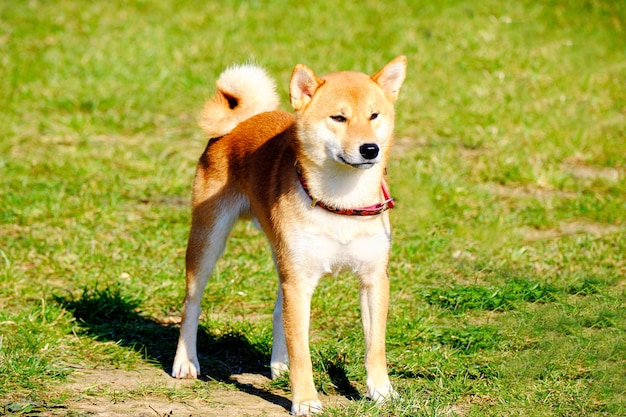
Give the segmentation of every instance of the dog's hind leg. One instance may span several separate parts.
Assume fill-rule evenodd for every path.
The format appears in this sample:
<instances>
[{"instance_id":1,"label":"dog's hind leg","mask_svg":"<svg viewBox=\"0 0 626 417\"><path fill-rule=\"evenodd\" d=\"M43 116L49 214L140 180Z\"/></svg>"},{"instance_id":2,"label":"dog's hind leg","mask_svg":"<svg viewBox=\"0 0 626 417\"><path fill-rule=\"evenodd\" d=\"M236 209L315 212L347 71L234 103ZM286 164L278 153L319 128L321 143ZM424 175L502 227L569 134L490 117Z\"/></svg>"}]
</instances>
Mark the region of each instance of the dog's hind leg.
<instances>
[{"instance_id":1,"label":"dog's hind leg","mask_svg":"<svg viewBox=\"0 0 626 417\"><path fill-rule=\"evenodd\" d=\"M177 349L172 370L172 376L176 378L196 378L200 373L200 368L197 356L197 332L199 317L201 312L200 304L205 287L217 260L222 253L229 233L238 217L239 213L238 209L224 210L223 204L207 202L194 209L192 224L186 255L186 292L182 315L182 322Z\"/></svg>"},{"instance_id":2,"label":"dog's hind leg","mask_svg":"<svg viewBox=\"0 0 626 417\"><path fill-rule=\"evenodd\" d=\"M270 359L271 376L273 380L279 377L288 370L288 354L285 337L283 324L282 303L283 296L281 287L279 282L277 298L273 313L273 336L271 360Z\"/></svg>"}]
</instances>

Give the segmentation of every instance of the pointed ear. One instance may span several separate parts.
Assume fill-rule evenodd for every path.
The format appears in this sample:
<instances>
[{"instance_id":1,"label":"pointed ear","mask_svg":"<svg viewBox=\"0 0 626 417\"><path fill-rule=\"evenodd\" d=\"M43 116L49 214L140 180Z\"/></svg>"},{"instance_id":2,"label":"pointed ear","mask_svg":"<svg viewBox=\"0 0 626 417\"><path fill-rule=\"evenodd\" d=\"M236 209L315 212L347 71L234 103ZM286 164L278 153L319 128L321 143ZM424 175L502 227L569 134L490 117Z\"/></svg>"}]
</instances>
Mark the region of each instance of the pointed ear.
<instances>
[{"instance_id":1,"label":"pointed ear","mask_svg":"<svg viewBox=\"0 0 626 417\"><path fill-rule=\"evenodd\" d=\"M323 84L323 80L320 80L311 69L299 63L293 70L290 85L290 101L295 111L301 110L311 99L317 89Z\"/></svg>"},{"instance_id":2,"label":"pointed ear","mask_svg":"<svg viewBox=\"0 0 626 417\"><path fill-rule=\"evenodd\" d=\"M398 96L399 91L404 81L406 75L407 59L405 56L398 56L386 65L379 71L370 78L377 83L383 90L388 99L392 102L395 102Z\"/></svg>"}]
</instances>

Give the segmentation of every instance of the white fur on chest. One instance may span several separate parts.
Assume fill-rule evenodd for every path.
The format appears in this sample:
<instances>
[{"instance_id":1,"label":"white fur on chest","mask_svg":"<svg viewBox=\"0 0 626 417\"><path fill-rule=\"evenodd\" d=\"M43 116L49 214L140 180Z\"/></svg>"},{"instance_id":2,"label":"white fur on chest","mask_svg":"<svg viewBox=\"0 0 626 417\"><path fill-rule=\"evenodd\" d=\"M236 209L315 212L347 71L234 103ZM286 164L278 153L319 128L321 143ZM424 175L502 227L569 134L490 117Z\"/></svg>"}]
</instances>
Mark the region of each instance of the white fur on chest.
<instances>
[{"instance_id":1,"label":"white fur on chest","mask_svg":"<svg viewBox=\"0 0 626 417\"><path fill-rule=\"evenodd\" d=\"M381 263L381 259L386 261L391 246L391 232L386 218L363 218L323 212L321 208L315 208L306 216L308 221L299 223L286 234L288 247L293 260L308 273L315 275L336 274L342 271L365 272L371 269L376 269Z\"/></svg>"},{"instance_id":2,"label":"white fur on chest","mask_svg":"<svg viewBox=\"0 0 626 417\"><path fill-rule=\"evenodd\" d=\"M350 272L367 273L380 270L381 265L386 265L391 247L391 231L388 213L371 216L354 216L331 213L322 208L310 206L310 200L301 189L297 197L300 201L293 205L282 206L280 212L282 218L273 220L274 225L279 227L278 235L282 239L281 250L286 250L293 267L315 281L323 275L334 274L344 271ZM253 217L254 224L262 230L257 218Z\"/></svg>"}]
</instances>

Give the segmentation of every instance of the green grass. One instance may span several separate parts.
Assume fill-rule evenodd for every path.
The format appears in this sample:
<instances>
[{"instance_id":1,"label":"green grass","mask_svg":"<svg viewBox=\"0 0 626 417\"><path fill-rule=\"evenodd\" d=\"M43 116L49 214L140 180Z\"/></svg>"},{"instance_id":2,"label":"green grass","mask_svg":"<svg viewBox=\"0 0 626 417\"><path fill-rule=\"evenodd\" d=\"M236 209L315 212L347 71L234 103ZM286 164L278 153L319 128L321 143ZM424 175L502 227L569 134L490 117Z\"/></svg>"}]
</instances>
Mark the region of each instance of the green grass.
<instances>
[{"instance_id":1,"label":"green grass","mask_svg":"<svg viewBox=\"0 0 626 417\"><path fill-rule=\"evenodd\" d=\"M397 149L388 168L397 208L393 210L394 244L391 260L392 298L388 329L388 369L403 399L382 408L366 401L356 280L347 275L322 281L312 305L312 348L316 382L321 391L353 398L349 405L329 408L325 415L613 416L626 414L626 180L626 8L622 2L605 0L482 2L318 2L304 6L290 1L191 2L76 2L59 0L50 2L20 1L0 3L0 414L21 415L64 409L74 397L60 386L78 368L134 368L150 366L169 370L178 333L170 318L178 316L184 292L183 272L191 186L195 164L206 143L195 120L220 71L231 63L253 60L267 67L278 83L285 110L289 75L295 63L305 63L321 73L348 68L372 73L399 53L409 56L409 73L398 102ZM250 225L238 225L208 287L200 331L200 360L209 375L204 384L226 383L233 372L266 372L271 348L271 314L277 283L265 239ZM289 391L284 379L270 389Z\"/></svg>"}]
</instances>

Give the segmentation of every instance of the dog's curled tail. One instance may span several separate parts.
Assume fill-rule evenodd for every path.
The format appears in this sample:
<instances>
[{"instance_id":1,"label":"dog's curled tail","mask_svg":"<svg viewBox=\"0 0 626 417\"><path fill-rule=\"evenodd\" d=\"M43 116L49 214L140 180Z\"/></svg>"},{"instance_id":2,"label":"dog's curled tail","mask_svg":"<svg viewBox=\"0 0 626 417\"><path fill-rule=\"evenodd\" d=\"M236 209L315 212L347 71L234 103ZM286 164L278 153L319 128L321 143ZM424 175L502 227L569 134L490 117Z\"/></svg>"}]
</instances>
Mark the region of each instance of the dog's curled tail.
<instances>
[{"instance_id":1,"label":"dog's curled tail","mask_svg":"<svg viewBox=\"0 0 626 417\"><path fill-rule=\"evenodd\" d=\"M251 64L235 65L227 69L221 74L216 83L216 93L205 105L201 113L199 125L211 139L223 136L231 131L241 122L257 114L278 109L279 103L279 97L276 91L276 84L261 67Z\"/></svg>"}]
</instances>

